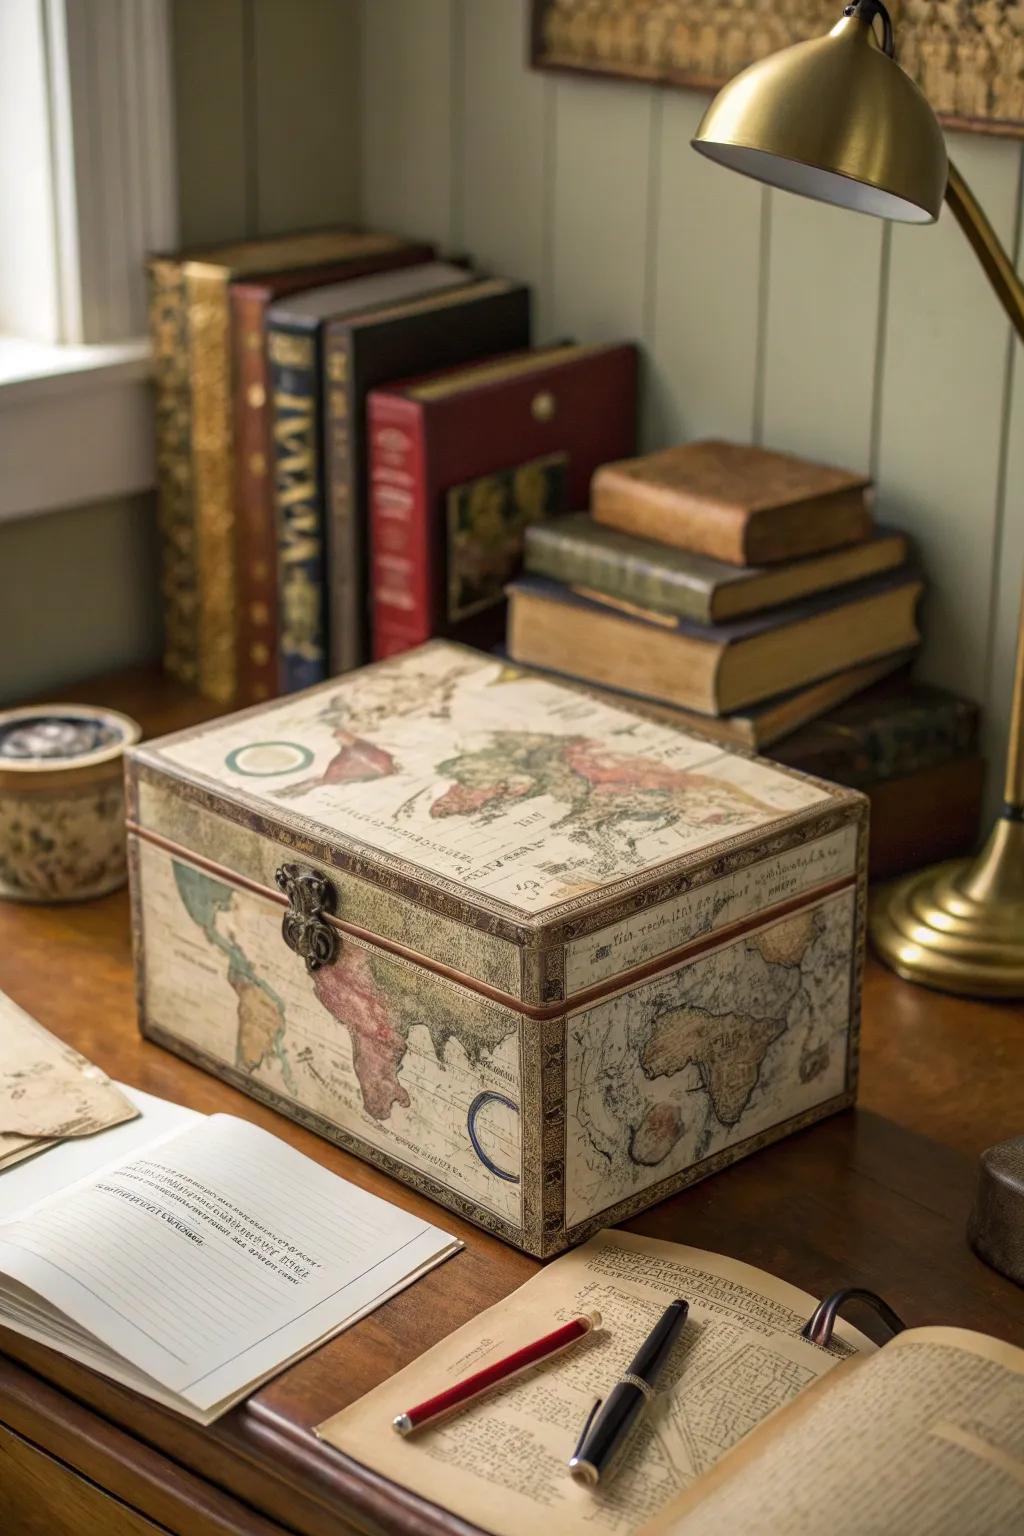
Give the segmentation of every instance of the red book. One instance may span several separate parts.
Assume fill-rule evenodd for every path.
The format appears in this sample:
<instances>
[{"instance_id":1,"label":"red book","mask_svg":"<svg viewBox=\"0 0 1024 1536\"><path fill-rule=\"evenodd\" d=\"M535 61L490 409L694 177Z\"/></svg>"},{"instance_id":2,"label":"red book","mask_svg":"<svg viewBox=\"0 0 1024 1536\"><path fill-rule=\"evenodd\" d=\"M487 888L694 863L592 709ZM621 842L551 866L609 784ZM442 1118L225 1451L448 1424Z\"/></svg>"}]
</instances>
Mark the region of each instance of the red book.
<instances>
[{"instance_id":1,"label":"red book","mask_svg":"<svg viewBox=\"0 0 1024 1536\"><path fill-rule=\"evenodd\" d=\"M287 294L432 260L433 246L408 242L398 237L353 234L353 254L315 268L309 267L262 276L259 280L232 283L230 289L233 372L234 457L238 588L237 601L238 703L254 703L273 697L279 692L277 645L277 531L273 495L272 417L265 326L266 310L271 303Z\"/></svg>"},{"instance_id":2,"label":"red book","mask_svg":"<svg viewBox=\"0 0 1024 1536\"><path fill-rule=\"evenodd\" d=\"M591 477L599 464L634 451L637 407L637 350L629 343L603 346L566 345L507 355L371 391L368 401L367 428L370 475L373 653L379 660L441 635L485 647L502 640L505 620L504 585L518 573L525 527L541 518L587 505Z\"/></svg>"}]
</instances>

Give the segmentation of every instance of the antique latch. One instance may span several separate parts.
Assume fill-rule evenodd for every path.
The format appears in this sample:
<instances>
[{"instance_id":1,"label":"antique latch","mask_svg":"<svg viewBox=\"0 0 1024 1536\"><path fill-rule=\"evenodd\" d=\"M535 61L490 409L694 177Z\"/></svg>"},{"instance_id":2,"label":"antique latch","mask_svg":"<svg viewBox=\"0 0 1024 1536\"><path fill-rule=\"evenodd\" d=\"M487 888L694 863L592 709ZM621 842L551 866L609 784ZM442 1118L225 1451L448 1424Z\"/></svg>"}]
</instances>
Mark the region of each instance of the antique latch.
<instances>
[{"instance_id":1,"label":"antique latch","mask_svg":"<svg viewBox=\"0 0 1024 1536\"><path fill-rule=\"evenodd\" d=\"M289 907L283 919L282 934L287 946L303 958L309 973L333 961L337 953L339 938L335 929L323 919L323 914L335 906L335 892L330 882L318 872L295 863L285 863L276 872L276 883L288 899Z\"/></svg>"}]
</instances>

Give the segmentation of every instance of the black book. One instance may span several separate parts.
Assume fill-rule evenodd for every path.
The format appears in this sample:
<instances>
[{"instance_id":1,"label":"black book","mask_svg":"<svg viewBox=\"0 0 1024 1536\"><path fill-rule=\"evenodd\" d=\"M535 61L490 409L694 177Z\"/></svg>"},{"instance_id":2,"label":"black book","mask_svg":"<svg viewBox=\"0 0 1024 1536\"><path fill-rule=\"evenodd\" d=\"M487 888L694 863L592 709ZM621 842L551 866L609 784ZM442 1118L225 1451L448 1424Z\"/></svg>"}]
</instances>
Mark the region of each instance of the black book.
<instances>
[{"instance_id":1,"label":"black book","mask_svg":"<svg viewBox=\"0 0 1024 1536\"><path fill-rule=\"evenodd\" d=\"M324 373L328 588L331 617L331 672L338 673L359 665L369 657L369 485L366 443L366 403L369 392L382 384L529 347L531 334L530 291L525 284L499 278L470 283L383 310L333 318L324 329Z\"/></svg>"},{"instance_id":2,"label":"black book","mask_svg":"<svg viewBox=\"0 0 1024 1536\"><path fill-rule=\"evenodd\" d=\"M280 674L282 690L287 693L315 684L328 676L328 605L326 600L325 491L323 444L322 354L324 325L332 317L374 311L416 297L466 284L466 269L437 261L334 283L290 296L272 305L267 312L267 340L271 389L274 495L277 523Z\"/></svg>"}]
</instances>

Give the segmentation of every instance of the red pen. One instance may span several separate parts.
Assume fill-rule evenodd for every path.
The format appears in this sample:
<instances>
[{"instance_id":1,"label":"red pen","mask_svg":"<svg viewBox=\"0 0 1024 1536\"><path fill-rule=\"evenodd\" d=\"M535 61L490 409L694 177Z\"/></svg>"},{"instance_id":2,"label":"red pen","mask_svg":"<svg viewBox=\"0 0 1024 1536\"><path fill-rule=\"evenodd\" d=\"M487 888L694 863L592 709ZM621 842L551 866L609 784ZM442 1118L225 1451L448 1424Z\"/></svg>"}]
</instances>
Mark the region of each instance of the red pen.
<instances>
[{"instance_id":1,"label":"red pen","mask_svg":"<svg viewBox=\"0 0 1024 1536\"><path fill-rule=\"evenodd\" d=\"M501 1360L494 1362L427 1400L398 1415L393 1421L393 1429L403 1436L462 1407L491 1388L505 1382L536 1364L564 1350L586 1336L602 1322L598 1311L578 1316L546 1335L524 1346Z\"/></svg>"}]
</instances>

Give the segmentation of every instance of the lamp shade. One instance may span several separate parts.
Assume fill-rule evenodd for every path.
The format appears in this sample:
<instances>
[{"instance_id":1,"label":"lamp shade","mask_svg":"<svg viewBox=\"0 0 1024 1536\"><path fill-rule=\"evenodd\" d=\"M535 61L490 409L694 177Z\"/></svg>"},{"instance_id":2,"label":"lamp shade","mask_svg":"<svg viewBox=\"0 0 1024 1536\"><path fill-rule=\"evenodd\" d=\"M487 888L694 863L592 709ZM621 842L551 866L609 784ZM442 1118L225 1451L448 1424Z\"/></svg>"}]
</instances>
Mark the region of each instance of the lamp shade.
<instances>
[{"instance_id":1,"label":"lamp shade","mask_svg":"<svg viewBox=\"0 0 1024 1536\"><path fill-rule=\"evenodd\" d=\"M816 199L894 220L924 224L936 220L943 199L948 171L945 143L937 119L923 94L897 63L878 45L870 24L857 15L844 16L828 35L778 51L742 71L720 91L705 114L692 145L705 156L760 181Z\"/></svg>"}]
</instances>

